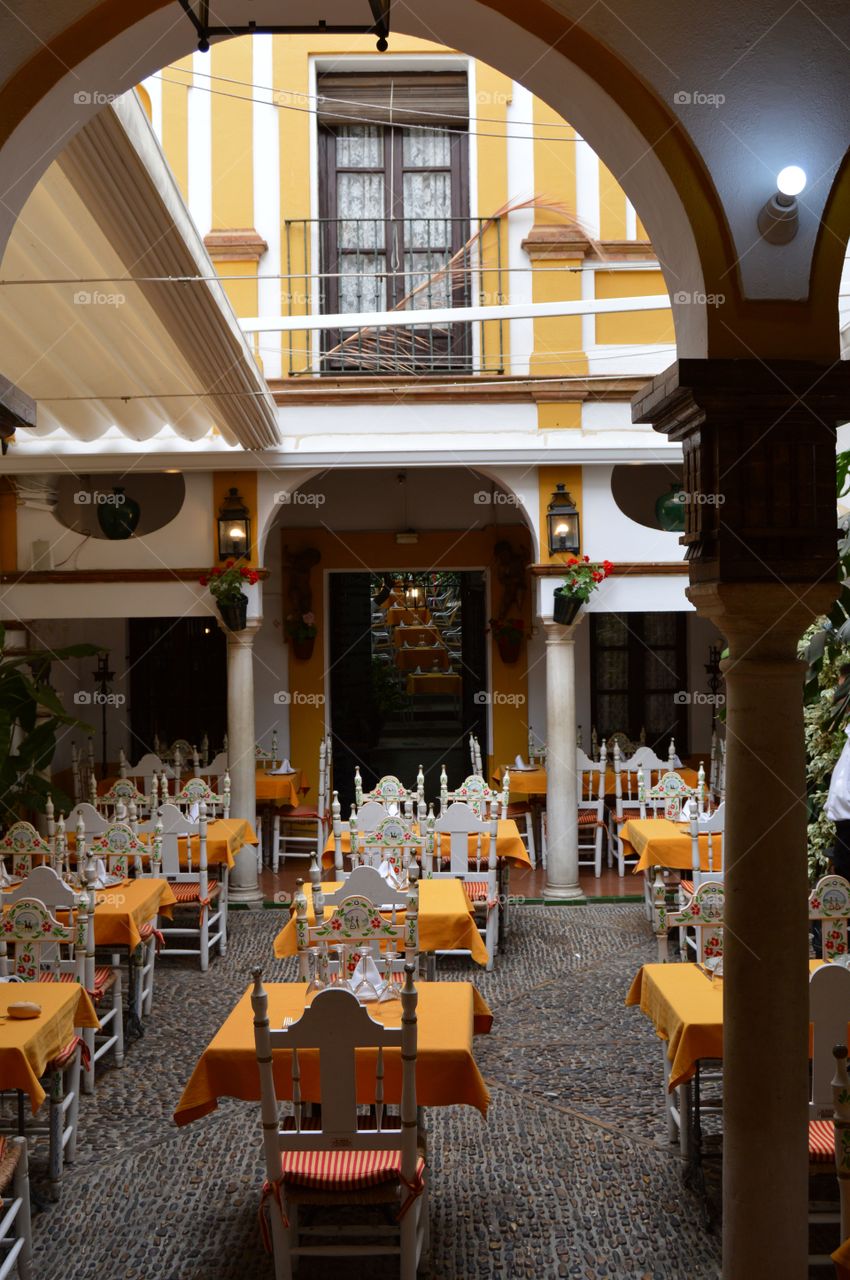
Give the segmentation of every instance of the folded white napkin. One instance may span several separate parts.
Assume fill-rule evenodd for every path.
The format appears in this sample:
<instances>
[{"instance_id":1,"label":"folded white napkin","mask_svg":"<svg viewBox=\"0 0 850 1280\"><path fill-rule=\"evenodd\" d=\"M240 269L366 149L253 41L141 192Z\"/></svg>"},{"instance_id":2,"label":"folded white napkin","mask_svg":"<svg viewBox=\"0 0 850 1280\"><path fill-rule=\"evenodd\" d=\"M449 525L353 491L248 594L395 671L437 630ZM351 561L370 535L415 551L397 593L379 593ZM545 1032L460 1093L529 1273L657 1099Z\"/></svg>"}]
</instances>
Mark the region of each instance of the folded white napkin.
<instances>
[{"instance_id":1,"label":"folded white napkin","mask_svg":"<svg viewBox=\"0 0 850 1280\"><path fill-rule=\"evenodd\" d=\"M290 763L287 757L285 758L277 769L271 769L266 771L267 775L271 776L284 775L294 774L296 771Z\"/></svg>"},{"instance_id":2,"label":"folded white napkin","mask_svg":"<svg viewBox=\"0 0 850 1280\"><path fill-rule=\"evenodd\" d=\"M387 988L387 983L382 977L371 955L367 954L361 957L349 980L350 986L352 990L361 1002L368 1002L379 999Z\"/></svg>"},{"instance_id":3,"label":"folded white napkin","mask_svg":"<svg viewBox=\"0 0 850 1280\"><path fill-rule=\"evenodd\" d=\"M196 824L199 820L199 805L196 801L190 807L188 816L190 821Z\"/></svg>"},{"instance_id":4,"label":"folded white napkin","mask_svg":"<svg viewBox=\"0 0 850 1280\"><path fill-rule=\"evenodd\" d=\"M384 859L379 866L379 873L391 887L397 888L399 884L399 879L392 864L388 859Z\"/></svg>"},{"instance_id":5,"label":"folded white napkin","mask_svg":"<svg viewBox=\"0 0 850 1280\"><path fill-rule=\"evenodd\" d=\"M5 861L0 857L0 885L8 885L10 882L10 878L5 865Z\"/></svg>"},{"instance_id":6,"label":"folded white napkin","mask_svg":"<svg viewBox=\"0 0 850 1280\"><path fill-rule=\"evenodd\" d=\"M97 858L95 864L95 875L93 883L93 887L98 888L104 888L107 882L107 871L105 863L103 859Z\"/></svg>"}]
</instances>

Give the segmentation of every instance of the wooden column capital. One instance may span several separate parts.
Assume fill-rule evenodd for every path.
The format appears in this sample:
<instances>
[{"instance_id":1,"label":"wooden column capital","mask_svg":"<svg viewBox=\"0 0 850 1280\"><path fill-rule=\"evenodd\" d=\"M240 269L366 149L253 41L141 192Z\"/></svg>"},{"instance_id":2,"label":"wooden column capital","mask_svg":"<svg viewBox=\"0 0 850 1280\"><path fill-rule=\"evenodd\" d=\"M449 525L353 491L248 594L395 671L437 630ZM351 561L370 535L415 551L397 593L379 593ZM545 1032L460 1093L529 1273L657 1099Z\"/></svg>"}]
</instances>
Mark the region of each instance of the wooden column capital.
<instances>
[{"instance_id":1,"label":"wooden column capital","mask_svg":"<svg viewBox=\"0 0 850 1280\"><path fill-rule=\"evenodd\" d=\"M692 584L714 582L805 584L835 580L837 569L835 494L835 445L837 421L850 415L850 367L799 361L719 360L683 359L653 380L633 401L633 421L649 425L683 445L686 530L682 538Z\"/></svg>"}]
</instances>

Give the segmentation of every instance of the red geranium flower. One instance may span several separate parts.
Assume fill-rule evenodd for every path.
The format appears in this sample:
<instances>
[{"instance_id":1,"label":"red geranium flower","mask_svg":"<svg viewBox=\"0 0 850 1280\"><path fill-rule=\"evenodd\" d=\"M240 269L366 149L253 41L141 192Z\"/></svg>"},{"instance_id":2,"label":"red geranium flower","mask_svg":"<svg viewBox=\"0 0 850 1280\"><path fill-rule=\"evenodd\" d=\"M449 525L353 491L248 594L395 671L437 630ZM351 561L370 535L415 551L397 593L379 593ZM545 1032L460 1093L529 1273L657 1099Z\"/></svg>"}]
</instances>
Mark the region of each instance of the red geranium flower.
<instances>
[{"instance_id":1,"label":"red geranium flower","mask_svg":"<svg viewBox=\"0 0 850 1280\"><path fill-rule=\"evenodd\" d=\"M204 587L208 585L208 577L204 574L199 580L200 585L204 586Z\"/></svg>"}]
</instances>

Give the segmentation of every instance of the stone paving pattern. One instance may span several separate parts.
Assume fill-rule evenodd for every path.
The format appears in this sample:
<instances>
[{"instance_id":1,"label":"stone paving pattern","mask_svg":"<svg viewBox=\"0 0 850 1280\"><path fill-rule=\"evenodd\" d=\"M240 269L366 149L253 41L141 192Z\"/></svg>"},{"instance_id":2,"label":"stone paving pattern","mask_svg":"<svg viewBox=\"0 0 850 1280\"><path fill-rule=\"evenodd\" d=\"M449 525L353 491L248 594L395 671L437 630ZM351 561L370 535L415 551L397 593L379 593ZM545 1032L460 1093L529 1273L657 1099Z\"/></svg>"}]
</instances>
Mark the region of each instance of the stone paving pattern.
<instances>
[{"instance_id":1,"label":"stone paving pattern","mask_svg":"<svg viewBox=\"0 0 850 1280\"><path fill-rule=\"evenodd\" d=\"M719 1235L705 1232L698 1200L682 1186L678 1157L666 1143L661 1102L661 1046L638 1010L623 1007L626 990L639 965L654 958L654 940L640 905L514 908L508 946L490 975L456 957L440 961L440 978L475 981L496 1015L492 1034L476 1040L476 1055L493 1097L488 1121L470 1108L433 1109L428 1116L432 1239L429 1275L435 1280L512 1280L517 1277L579 1277L588 1280L715 1280L719 1273ZM232 912L230 953L203 975L186 959L160 960L153 1014L143 1039L130 1045L124 1070L106 1069L99 1075L95 1096L82 1098L79 1158L63 1179L62 1200L35 1219L35 1278L45 1280L272 1280L273 1266L262 1248L256 1217L262 1173L259 1107L234 1100L223 1102L215 1114L179 1130L170 1117L199 1054L247 985L252 965L263 963L267 981L294 979L295 960L275 961L270 948L283 916L270 912ZM305 1260L298 1271L303 1280L393 1276L398 1270L389 1259L336 1262ZM32 1156L36 1178L45 1161L42 1148Z\"/></svg>"}]
</instances>

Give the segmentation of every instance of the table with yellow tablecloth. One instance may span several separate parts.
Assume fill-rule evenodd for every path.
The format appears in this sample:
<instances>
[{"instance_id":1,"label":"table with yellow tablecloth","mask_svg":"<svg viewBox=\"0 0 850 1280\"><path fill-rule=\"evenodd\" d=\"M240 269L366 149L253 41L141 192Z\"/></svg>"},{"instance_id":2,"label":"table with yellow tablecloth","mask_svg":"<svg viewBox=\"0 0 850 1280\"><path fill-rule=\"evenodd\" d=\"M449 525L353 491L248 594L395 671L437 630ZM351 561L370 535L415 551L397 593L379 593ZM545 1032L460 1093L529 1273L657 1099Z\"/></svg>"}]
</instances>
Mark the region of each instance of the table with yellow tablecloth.
<instances>
[{"instance_id":1,"label":"table with yellow tablecloth","mask_svg":"<svg viewBox=\"0 0 850 1280\"><path fill-rule=\"evenodd\" d=\"M648 964L641 967L631 985L625 1001L627 1006L638 1006L653 1024L660 1039L666 1042L666 1056L670 1069L668 1088L670 1092L694 1077L699 1060L723 1058L723 979L709 976L695 963L672 963L667 964ZM824 962L812 959L809 964L810 974Z\"/></svg>"},{"instance_id":2,"label":"table with yellow tablecloth","mask_svg":"<svg viewBox=\"0 0 850 1280\"><path fill-rule=\"evenodd\" d=\"M301 803L302 771L297 769L289 775L271 774L259 768L255 775L255 794L258 803L268 803L280 807L295 807Z\"/></svg>"},{"instance_id":3,"label":"table with yellow tablecloth","mask_svg":"<svg viewBox=\"0 0 850 1280\"><path fill-rule=\"evenodd\" d=\"M446 673L450 667L448 651L444 648L435 646L418 646L409 648L402 648L395 651L394 661L396 666L401 672L417 673L417 668L424 674L438 669Z\"/></svg>"},{"instance_id":4,"label":"table with yellow tablecloth","mask_svg":"<svg viewBox=\"0 0 850 1280\"><path fill-rule=\"evenodd\" d=\"M547 794L547 776L545 768L537 768L533 770L521 770L508 766L510 770L510 792L512 796L543 795ZM687 767L681 767L673 771L680 775L687 786L695 788L698 780L696 771ZM616 776L614 770L610 768L606 770L604 786L606 796L616 796ZM500 766L493 776L495 781L500 784L504 773L504 766ZM636 805L637 801L631 801L624 797L624 805Z\"/></svg>"},{"instance_id":5,"label":"table with yellow tablecloth","mask_svg":"<svg viewBox=\"0 0 850 1280\"><path fill-rule=\"evenodd\" d=\"M393 631L393 643L396 648L403 648L406 642L408 646L431 645L440 645L442 641L437 627L421 625L419 626L402 624Z\"/></svg>"},{"instance_id":6,"label":"table with yellow tablecloth","mask_svg":"<svg viewBox=\"0 0 850 1280\"><path fill-rule=\"evenodd\" d=\"M674 822L665 818L648 818L644 819L631 819L621 826L620 833L626 859L636 854L638 859L633 871L647 871L657 866L688 871L692 869L692 843L689 824ZM713 871L722 872L722 834L718 833L712 836ZM699 841L701 869L706 871L710 870L708 861L709 843L707 834L700 834Z\"/></svg>"},{"instance_id":7,"label":"table with yellow tablecloth","mask_svg":"<svg viewBox=\"0 0 850 1280\"><path fill-rule=\"evenodd\" d=\"M427 625L431 618L430 610L426 607L411 608L397 605L393 605L385 610L387 624L394 627L400 624L413 625Z\"/></svg>"},{"instance_id":8,"label":"table with yellow tablecloth","mask_svg":"<svg viewBox=\"0 0 850 1280\"><path fill-rule=\"evenodd\" d=\"M496 854L497 862L505 862L513 866L530 867L531 863L516 822L511 818L498 821L496 843ZM323 853L323 864L326 868L334 865L334 839L332 833L328 838ZM341 845L343 857L351 853L349 825L345 822L342 826L341 837ZM486 868L489 852L490 834L487 832L482 834L482 868ZM450 854L450 836L444 833L441 837L441 854L447 858ZM477 846L477 837L473 835L470 839L470 853L472 857ZM414 830L418 832L418 825L413 823Z\"/></svg>"},{"instance_id":9,"label":"table with yellow tablecloth","mask_svg":"<svg viewBox=\"0 0 850 1280\"><path fill-rule=\"evenodd\" d=\"M58 1055L73 1038L76 1028L99 1028L99 1021L87 992L77 983L49 983L0 983L0 1074L0 1091L19 1089L29 1095L33 1112L38 1110L46 1096L40 1079L50 1061ZM23 1020L9 1019L6 1012L10 1004L23 1000L31 1001L41 1006L41 1012L36 1018Z\"/></svg>"},{"instance_id":10,"label":"table with yellow tablecloth","mask_svg":"<svg viewBox=\"0 0 850 1280\"><path fill-rule=\"evenodd\" d=\"M423 879L419 886L419 908L418 923L420 952L428 952L460 950L470 952L473 960L483 965L488 962L488 953L477 927L461 882L456 879ZM274 941L274 955L279 958L298 954L294 913ZM305 885L309 924L315 924L311 885ZM322 884L323 892L327 895L342 887L342 880ZM405 911L398 911L397 923L404 921ZM325 919L331 915L333 907L325 906Z\"/></svg>"},{"instance_id":11,"label":"table with yellow tablecloth","mask_svg":"<svg viewBox=\"0 0 850 1280\"><path fill-rule=\"evenodd\" d=\"M140 928L160 914L170 916L177 899L168 881L162 878L140 877L133 880L124 881L120 886L97 892L95 901L94 924L95 945L99 947L120 946L133 950L141 943Z\"/></svg>"},{"instance_id":12,"label":"table with yellow tablecloth","mask_svg":"<svg viewBox=\"0 0 850 1280\"><path fill-rule=\"evenodd\" d=\"M418 1041L416 1069L417 1103L422 1106L472 1105L486 1116L490 1096L473 1055L473 1035L490 1031L493 1014L472 984L460 982L419 982L418 987L417 1021ZM260 1096L250 986L200 1057L173 1115L177 1125L185 1125L213 1111L223 1096L257 1102ZM304 1010L307 984L303 983L265 983L271 1027L280 1029L287 1015L297 1019ZM374 1102L376 1055L374 1050L357 1049L356 1056L358 1102ZM304 1101L320 1102L318 1052L300 1050L301 1094ZM384 1048L384 1101L393 1106L400 1102L401 1070L400 1049ZM273 1054L275 1084L279 1098L292 1098L291 1053L283 1049ZM400 1027L401 1003L398 999L367 1005L370 1015L387 1026Z\"/></svg>"},{"instance_id":13,"label":"table with yellow tablecloth","mask_svg":"<svg viewBox=\"0 0 850 1280\"><path fill-rule=\"evenodd\" d=\"M425 672L423 673L412 673L407 676L406 683L406 693L411 696L426 695L430 696L445 695L460 697L462 690L462 677L455 673L443 673Z\"/></svg>"},{"instance_id":14,"label":"table with yellow tablecloth","mask_svg":"<svg viewBox=\"0 0 850 1280\"><path fill-rule=\"evenodd\" d=\"M258 845L258 840L252 826L247 820L236 818L216 818L207 824L207 863L210 868L216 865L226 864L228 868L234 867L235 855L246 845ZM192 866L197 869L199 853L199 836L191 835ZM66 841L68 853L72 860L76 852L76 837L74 832L67 832ZM178 838L182 864L189 865L186 856L186 836ZM150 842L150 833L141 833L138 838L144 845Z\"/></svg>"}]
</instances>

